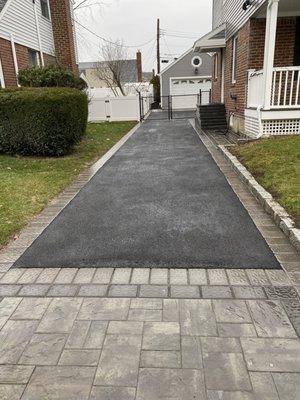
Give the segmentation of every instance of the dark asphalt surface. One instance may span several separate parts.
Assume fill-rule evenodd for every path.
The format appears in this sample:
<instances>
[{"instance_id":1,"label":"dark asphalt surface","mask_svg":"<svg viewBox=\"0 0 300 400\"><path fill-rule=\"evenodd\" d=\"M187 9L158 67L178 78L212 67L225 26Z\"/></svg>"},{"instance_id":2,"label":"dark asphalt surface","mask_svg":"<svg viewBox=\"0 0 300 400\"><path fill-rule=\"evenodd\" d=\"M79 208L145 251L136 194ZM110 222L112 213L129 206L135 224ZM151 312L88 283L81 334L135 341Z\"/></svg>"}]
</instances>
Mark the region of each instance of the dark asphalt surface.
<instances>
[{"instance_id":1,"label":"dark asphalt surface","mask_svg":"<svg viewBox=\"0 0 300 400\"><path fill-rule=\"evenodd\" d=\"M148 120L138 130L79 193L39 237L14 265L18 267L174 267L182 268L192 267L265 268L280 268L273 254L205 147L187 120L163 121Z\"/></svg>"}]
</instances>

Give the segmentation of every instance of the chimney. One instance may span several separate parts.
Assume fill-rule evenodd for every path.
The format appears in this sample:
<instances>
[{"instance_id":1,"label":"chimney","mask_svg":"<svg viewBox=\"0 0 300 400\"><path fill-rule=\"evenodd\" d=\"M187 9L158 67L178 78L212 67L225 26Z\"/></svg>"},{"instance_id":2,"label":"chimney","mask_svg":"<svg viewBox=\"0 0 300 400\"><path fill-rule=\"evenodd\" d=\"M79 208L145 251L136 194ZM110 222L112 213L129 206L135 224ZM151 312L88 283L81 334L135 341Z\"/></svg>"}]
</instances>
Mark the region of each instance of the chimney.
<instances>
[{"instance_id":1,"label":"chimney","mask_svg":"<svg viewBox=\"0 0 300 400\"><path fill-rule=\"evenodd\" d=\"M143 81L142 70L142 56L140 50L138 50L138 52L136 54L137 71L137 80L138 82L142 82Z\"/></svg>"},{"instance_id":2,"label":"chimney","mask_svg":"<svg viewBox=\"0 0 300 400\"><path fill-rule=\"evenodd\" d=\"M72 2L69 0L49 0L50 5L52 25L54 39L55 49L55 53L58 64L72 71L73 73L78 74L78 67L76 63L75 36L75 32L72 20L73 16Z\"/></svg>"}]
</instances>

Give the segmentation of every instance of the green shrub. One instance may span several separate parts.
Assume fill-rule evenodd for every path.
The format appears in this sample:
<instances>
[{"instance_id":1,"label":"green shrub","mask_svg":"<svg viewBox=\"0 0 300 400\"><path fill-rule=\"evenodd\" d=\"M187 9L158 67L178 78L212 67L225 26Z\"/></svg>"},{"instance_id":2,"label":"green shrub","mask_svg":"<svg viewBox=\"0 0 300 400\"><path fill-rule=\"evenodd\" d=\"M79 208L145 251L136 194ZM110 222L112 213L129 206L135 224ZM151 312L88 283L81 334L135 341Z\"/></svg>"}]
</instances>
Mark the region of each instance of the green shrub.
<instances>
[{"instance_id":1,"label":"green shrub","mask_svg":"<svg viewBox=\"0 0 300 400\"><path fill-rule=\"evenodd\" d=\"M86 128L88 113L88 103L86 94L78 90L69 88L32 88L28 89L4 89L0 91L0 153L5 153L25 155L54 156L59 156L67 154L74 145L79 142L85 132Z\"/></svg>"},{"instance_id":2,"label":"green shrub","mask_svg":"<svg viewBox=\"0 0 300 400\"><path fill-rule=\"evenodd\" d=\"M55 65L50 65L43 67L31 67L24 69L19 72L18 77L19 84L23 87L69 87L78 89L83 90L87 88L86 82L82 79L76 76L70 71L59 66Z\"/></svg>"}]
</instances>

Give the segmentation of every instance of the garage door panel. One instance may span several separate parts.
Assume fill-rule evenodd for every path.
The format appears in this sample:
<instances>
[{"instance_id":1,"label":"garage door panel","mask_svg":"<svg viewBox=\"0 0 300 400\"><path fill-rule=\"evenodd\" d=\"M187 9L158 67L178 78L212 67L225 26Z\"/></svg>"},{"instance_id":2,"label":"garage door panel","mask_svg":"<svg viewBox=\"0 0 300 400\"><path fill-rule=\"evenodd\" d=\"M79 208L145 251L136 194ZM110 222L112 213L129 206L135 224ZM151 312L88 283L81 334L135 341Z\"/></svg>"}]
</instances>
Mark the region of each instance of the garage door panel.
<instances>
[{"instance_id":1,"label":"garage door panel","mask_svg":"<svg viewBox=\"0 0 300 400\"><path fill-rule=\"evenodd\" d=\"M172 107L175 109L195 109L197 102L197 96L201 89L203 93L203 102L209 102L209 96L208 94L211 87L211 83L210 79L197 77L198 78L182 78L171 78L171 83ZM205 95L207 90L207 96Z\"/></svg>"}]
</instances>

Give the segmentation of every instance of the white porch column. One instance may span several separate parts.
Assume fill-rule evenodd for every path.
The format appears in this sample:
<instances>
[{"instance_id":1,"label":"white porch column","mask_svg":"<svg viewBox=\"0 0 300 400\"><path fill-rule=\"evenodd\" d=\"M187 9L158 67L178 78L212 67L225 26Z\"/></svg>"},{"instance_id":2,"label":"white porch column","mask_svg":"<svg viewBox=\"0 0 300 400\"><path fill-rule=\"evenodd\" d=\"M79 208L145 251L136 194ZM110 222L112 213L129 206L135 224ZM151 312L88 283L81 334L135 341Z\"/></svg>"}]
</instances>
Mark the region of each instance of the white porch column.
<instances>
[{"instance_id":1,"label":"white porch column","mask_svg":"<svg viewBox=\"0 0 300 400\"><path fill-rule=\"evenodd\" d=\"M264 88L264 93L263 106L266 110L270 109L271 100L272 82L273 74L274 58L276 39L277 20L278 12L278 6L279 0L268 0L267 12L266 23L265 40L264 57L263 76Z\"/></svg>"}]
</instances>

